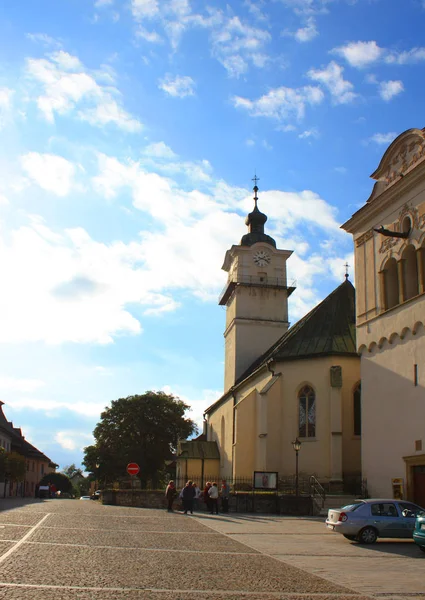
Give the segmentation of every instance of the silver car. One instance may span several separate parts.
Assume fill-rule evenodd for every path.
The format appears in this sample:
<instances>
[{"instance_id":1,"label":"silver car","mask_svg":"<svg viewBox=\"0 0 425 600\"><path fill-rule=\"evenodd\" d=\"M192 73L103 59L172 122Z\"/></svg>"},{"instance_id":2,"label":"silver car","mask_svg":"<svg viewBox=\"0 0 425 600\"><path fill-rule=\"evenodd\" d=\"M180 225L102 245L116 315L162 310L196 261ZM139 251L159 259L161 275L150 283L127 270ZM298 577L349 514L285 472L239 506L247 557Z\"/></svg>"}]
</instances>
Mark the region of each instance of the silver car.
<instances>
[{"instance_id":1,"label":"silver car","mask_svg":"<svg viewBox=\"0 0 425 600\"><path fill-rule=\"evenodd\" d=\"M387 538L412 538L415 525L416 516L421 513L425 513L424 509L410 502L391 499L369 499L361 500L338 509L329 509L326 521L326 527L341 534L349 540L369 544L375 543L378 537Z\"/></svg>"}]
</instances>

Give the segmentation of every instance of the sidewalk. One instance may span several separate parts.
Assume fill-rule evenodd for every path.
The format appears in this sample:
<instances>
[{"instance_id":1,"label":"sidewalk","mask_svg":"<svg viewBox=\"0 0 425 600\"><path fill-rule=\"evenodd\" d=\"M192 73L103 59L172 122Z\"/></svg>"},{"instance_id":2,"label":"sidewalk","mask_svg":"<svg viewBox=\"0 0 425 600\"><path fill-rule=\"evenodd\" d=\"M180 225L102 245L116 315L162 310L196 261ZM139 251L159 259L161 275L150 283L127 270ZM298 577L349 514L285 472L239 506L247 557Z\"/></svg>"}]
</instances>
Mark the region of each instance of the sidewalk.
<instances>
[{"instance_id":1,"label":"sidewalk","mask_svg":"<svg viewBox=\"0 0 425 600\"><path fill-rule=\"evenodd\" d=\"M377 598L383 597L387 600L425 600L425 582L423 573L425 556L417 547L412 540L380 540L374 545L361 545L347 540L341 535L329 531L325 528L323 517L290 517L259 515L239 515L231 514L214 517L198 516L202 523L234 540L246 544L251 548L285 563L326 579L362 594L367 594Z\"/></svg>"}]
</instances>

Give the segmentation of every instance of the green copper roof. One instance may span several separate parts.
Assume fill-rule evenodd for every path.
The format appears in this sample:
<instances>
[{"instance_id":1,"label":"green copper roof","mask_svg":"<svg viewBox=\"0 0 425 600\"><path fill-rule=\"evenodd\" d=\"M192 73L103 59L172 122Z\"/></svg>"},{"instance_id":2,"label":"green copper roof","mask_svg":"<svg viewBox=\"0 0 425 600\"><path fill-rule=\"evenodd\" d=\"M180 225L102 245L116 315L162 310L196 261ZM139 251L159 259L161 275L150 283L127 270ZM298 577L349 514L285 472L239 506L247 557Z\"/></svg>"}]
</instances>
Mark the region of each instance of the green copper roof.
<instances>
[{"instance_id":1,"label":"green copper roof","mask_svg":"<svg viewBox=\"0 0 425 600\"><path fill-rule=\"evenodd\" d=\"M356 348L355 313L355 289L347 278L340 286L292 327L267 351L254 362L242 375L236 383L240 382L260 367L272 360L275 361L301 359L329 355L358 355Z\"/></svg>"}]
</instances>

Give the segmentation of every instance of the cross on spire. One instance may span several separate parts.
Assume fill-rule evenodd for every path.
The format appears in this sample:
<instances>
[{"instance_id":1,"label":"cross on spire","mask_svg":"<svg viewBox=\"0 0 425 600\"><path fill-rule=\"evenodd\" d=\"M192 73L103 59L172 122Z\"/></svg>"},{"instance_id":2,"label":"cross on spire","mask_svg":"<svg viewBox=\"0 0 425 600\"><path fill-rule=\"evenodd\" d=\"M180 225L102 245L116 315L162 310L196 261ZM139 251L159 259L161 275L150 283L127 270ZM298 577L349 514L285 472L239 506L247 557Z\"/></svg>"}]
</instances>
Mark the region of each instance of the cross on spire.
<instances>
[{"instance_id":1,"label":"cross on spire","mask_svg":"<svg viewBox=\"0 0 425 600\"><path fill-rule=\"evenodd\" d=\"M349 276L348 269L349 269L349 265L347 261L344 265L346 273L345 271L345 279L347 280Z\"/></svg>"},{"instance_id":2,"label":"cross on spire","mask_svg":"<svg viewBox=\"0 0 425 600\"><path fill-rule=\"evenodd\" d=\"M258 188L257 183L259 180L255 172L254 178L251 180L254 181L254 186L253 190L255 194L254 196L255 206L256 207L257 207L258 195L257 197Z\"/></svg>"}]
</instances>

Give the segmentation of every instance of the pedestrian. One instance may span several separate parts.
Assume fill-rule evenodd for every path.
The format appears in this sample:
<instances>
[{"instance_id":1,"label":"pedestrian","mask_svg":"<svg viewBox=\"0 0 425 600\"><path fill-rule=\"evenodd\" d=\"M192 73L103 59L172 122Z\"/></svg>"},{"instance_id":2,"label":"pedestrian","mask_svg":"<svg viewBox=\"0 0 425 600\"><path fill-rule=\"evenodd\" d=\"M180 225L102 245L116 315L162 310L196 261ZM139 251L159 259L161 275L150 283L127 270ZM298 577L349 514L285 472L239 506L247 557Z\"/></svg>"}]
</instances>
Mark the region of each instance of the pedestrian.
<instances>
[{"instance_id":1,"label":"pedestrian","mask_svg":"<svg viewBox=\"0 0 425 600\"><path fill-rule=\"evenodd\" d=\"M189 480L186 484L184 489L182 493L183 501L184 514L188 514L188 510L193 515L193 501L196 493L191 480Z\"/></svg>"},{"instance_id":2,"label":"pedestrian","mask_svg":"<svg viewBox=\"0 0 425 600\"><path fill-rule=\"evenodd\" d=\"M228 513L229 511L229 504L230 488L225 479L222 480L221 491L221 508L223 513Z\"/></svg>"},{"instance_id":3,"label":"pedestrian","mask_svg":"<svg viewBox=\"0 0 425 600\"><path fill-rule=\"evenodd\" d=\"M193 503L194 509L194 510L198 510L199 508L199 501L202 496L202 493L199 487L196 483L193 483L193 486L195 491L195 495Z\"/></svg>"},{"instance_id":4,"label":"pedestrian","mask_svg":"<svg viewBox=\"0 0 425 600\"><path fill-rule=\"evenodd\" d=\"M206 502L206 507L208 512L211 512L211 502L210 497L208 492L212 485L211 482L207 481L203 493L203 497L205 504Z\"/></svg>"},{"instance_id":5,"label":"pedestrian","mask_svg":"<svg viewBox=\"0 0 425 600\"><path fill-rule=\"evenodd\" d=\"M177 495L177 493L174 482L173 480L170 480L168 485L167 486L165 494L167 501L167 508L168 512L173 512L173 508L172 507L174 500Z\"/></svg>"},{"instance_id":6,"label":"pedestrian","mask_svg":"<svg viewBox=\"0 0 425 600\"><path fill-rule=\"evenodd\" d=\"M219 494L218 487L216 482L214 482L208 491L208 494L211 502L210 506L211 510L210 509L210 514L214 514L214 509L217 516L218 514L218 500Z\"/></svg>"}]
</instances>

